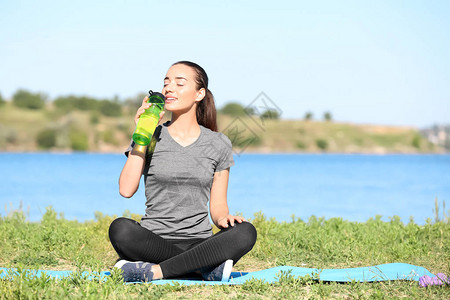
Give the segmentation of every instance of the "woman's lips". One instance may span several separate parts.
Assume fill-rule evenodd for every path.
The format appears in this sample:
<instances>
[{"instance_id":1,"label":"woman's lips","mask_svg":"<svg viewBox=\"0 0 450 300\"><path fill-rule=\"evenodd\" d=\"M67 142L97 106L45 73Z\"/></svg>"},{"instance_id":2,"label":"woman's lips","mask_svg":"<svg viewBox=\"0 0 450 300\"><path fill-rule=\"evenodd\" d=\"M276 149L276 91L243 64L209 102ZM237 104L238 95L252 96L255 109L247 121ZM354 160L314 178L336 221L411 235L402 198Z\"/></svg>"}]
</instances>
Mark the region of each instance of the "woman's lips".
<instances>
[{"instance_id":1,"label":"woman's lips","mask_svg":"<svg viewBox=\"0 0 450 300\"><path fill-rule=\"evenodd\" d=\"M172 96L166 96L165 99L166 102L172 102L176 100L177 100L177 98Z\"/></svg>"}]
</instances>

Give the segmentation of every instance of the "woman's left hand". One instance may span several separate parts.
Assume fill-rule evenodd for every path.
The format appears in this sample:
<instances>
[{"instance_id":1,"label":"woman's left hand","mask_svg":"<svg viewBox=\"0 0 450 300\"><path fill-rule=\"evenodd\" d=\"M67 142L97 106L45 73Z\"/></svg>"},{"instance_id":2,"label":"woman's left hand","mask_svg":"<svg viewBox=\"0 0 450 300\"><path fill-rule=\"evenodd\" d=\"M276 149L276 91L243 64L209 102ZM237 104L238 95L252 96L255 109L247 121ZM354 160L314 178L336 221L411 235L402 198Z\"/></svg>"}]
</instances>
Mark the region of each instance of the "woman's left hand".
<instances>
[{"instance_id":1,"label":"woman's left hand","mask_svg":"<svg viewBox=\"0 0 450 300\"><path fill-rule=\"evenodd\" d=\"M217 222L218 227L223 228L228 228L230 223L231 226L234 226L235 222L239 223L246 222L248 221L243 217L239 216L227 215L227 216L220 218Z\"/></svg>"}]
</instances>

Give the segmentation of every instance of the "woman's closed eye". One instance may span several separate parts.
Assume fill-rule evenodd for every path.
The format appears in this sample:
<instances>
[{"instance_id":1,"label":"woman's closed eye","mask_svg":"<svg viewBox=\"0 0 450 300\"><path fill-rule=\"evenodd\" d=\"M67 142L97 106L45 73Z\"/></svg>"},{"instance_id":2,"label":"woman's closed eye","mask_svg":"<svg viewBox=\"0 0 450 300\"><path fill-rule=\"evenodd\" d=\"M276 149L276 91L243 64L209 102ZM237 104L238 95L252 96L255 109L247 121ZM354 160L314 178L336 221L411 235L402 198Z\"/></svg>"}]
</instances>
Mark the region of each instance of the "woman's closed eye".
<instances>
[{"instance_id":1,"label":"woman's closed eye","mask_svg":"<svg viewBox=\"0 0 450 300\"><path fill-rule=\"evenodd\" d=\"M177 86L183 86L185 85L181 82L179 82L178 81ZM163 85L163 87L166 87L169 83L170 82L165 82Z\"/></svg>"}]
</instances>

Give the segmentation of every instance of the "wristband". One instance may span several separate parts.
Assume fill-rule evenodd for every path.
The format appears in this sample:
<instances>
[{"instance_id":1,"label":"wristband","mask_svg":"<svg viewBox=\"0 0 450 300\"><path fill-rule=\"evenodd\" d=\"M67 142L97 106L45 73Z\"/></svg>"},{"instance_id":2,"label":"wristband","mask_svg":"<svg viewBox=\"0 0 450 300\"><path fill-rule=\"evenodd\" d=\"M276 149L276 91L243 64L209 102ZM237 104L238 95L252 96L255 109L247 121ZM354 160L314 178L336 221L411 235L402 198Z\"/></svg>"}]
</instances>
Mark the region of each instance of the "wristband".
<instances>
[{"instance_id":1,"label":"wristband","mask_svg":"<svg viewBox=\"0 0 450 300\"><path fill-rule=\"evenodd\" d=\"M145 146L136 144L133 147L133 152L137 152L139 153L146 154L147 150L147 147L149 146Z\"/></svg>"}]
</instances>

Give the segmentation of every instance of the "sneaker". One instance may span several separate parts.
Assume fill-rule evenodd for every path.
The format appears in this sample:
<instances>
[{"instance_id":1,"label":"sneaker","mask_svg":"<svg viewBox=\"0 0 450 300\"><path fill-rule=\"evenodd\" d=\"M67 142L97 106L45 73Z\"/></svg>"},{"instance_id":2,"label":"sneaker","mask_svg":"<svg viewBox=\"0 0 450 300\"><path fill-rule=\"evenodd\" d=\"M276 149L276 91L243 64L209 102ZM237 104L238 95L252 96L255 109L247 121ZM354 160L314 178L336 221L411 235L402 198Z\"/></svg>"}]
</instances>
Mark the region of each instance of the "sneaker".
<instances>
[{"instance_id":1,"label":"sneaker","mask_svg":"<svg viewBox=\"0 0 450 300\"><path fill-rule=\"evenodd\" d=\"M153 273L151 270L152 265L156 264L140 261L132 262L125 260L120 260L113 266L120 269L123 271L123 277L125 282L145 282L152 281L153 277Z\"/></svg>"},{"instance_id":2,"label":"sneaker","mask_svg":"<svg viewBox=\"0 0 450 300\"><path fill-rule=\"evenodd\" d=\"M217 281L228 282L230 278L233 265L233 259L232 261L231 259L226 261L217 267L212 270L208 272L201 272L203 278L208 281Z\"/></svg>"}]
</instances>

